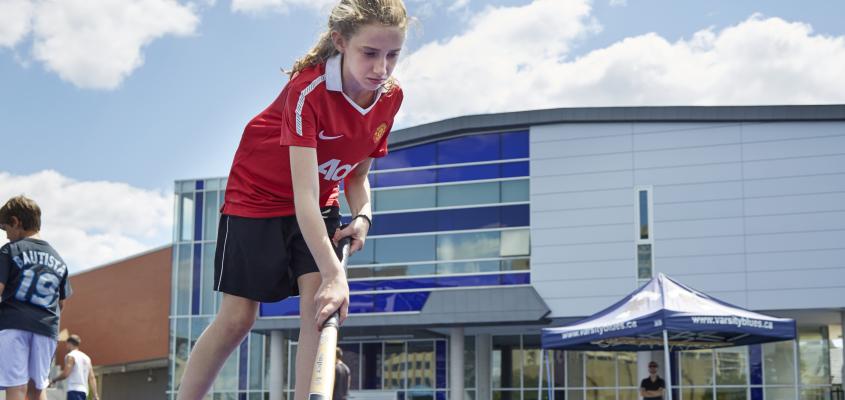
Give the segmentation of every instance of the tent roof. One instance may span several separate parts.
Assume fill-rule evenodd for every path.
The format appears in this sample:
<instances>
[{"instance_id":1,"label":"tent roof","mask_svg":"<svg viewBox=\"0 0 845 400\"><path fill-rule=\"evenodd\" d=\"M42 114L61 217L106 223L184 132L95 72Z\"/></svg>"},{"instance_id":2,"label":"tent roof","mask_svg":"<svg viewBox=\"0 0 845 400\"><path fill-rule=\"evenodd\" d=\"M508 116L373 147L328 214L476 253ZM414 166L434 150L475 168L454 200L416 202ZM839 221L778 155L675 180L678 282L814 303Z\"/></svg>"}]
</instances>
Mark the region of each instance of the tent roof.
<instances>
[{"instance_id":1,"label":"tent roof","mask_svg":"<svg viewBox=\"0 0 845 400\"><path fill-rule=\"evenodd\" d=\"M567 326L543 329L542 340L544 348L580 350L611 350L628 351L663 347L663 329L667 330L671 347L682 349L715 348L794 339L796 332L795 320L778 318L754 312L724 302L677 282L662 273L615 304L583 320Z\"/></svg>"}]
</instances>

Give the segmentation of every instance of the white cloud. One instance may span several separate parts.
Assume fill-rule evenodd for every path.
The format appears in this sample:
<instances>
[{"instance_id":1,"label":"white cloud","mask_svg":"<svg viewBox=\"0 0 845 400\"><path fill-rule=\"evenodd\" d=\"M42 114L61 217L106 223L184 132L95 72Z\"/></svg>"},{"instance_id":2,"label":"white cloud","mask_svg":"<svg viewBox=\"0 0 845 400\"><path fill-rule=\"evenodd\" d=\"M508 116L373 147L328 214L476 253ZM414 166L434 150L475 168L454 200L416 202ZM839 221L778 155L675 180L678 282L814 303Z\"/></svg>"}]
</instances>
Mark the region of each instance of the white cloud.
<instances>
[{"instance_id":1,"label":"white cloud","mask_svg":"<svg viewBox=\"0 0 845 400\"><path fill-rule=\"evenodd\" d=\"M449 12L453 12L465 9L468 7L470 0L454 0L450 6L449 5L448 10Z\"/></svg>"},{"instance_id":2,"label":"white cloud","mask_svg":"<svg viewBox=\"0 0 845 400\"><path fill-rule=\"evenodd\" d=\"M28 34L32 35L32 58L44 64L47 69L56 73L63 79L81 88L92 89L114 89L128 76L143 63L142 49L153 41L168 35L183 36L193 34L199 23L194 4L184 5L175 0L37 0L27 1L11 0L0 8L0 45L12 47ZM4 12L4 8L12 8L9 13Z\"/></svg>"},{"instance_id":3,"label":"white cloud","mask_svg":"<svg viewBox=\"0 0 845 400\"><path fill-rule=\"evenodd\" d=\"M268 12L287 13L291 7L305 7L310 8L316 11L327 12L337 3L337 0L232 0L231 9L233 12L237 12L254 15L264 12Z\"/></svg>"},{"instance_id":4,"label":"white cloud","mask_svg":"<svg viewBox=\"0 0 845 400\"><path fill-rule=\"evenodd\" d=\"M13 196L23 194L35 200L42 209L42 222L41 237L51 243L68 264L73 273L141 252L156 246L169 243L172 239L173 197L162 192L139 189L123 183L99 181L75 181L54 171L44 171L30 175L18 176L0 171L0 206ZM0 239L5 242L5 234Z\"/></svg>"},{"instance_id":5,"label":"white cloud","mask_svg":"<svg viewBox=\"0 0 845 400\"><path fill-rule=\"evenodd\" d=\"M13 47L22 39L23 39L30 30L33 8L30 0L4 0L0 2L0 47Z\"/></svg>"},{"instance_id":6,"label":"white cloud","mask_svg":"<svg viewBox=\"0 0 845 400\"><path fill-rule=\"evenodd\" d=\"M445 41L426 44L402 60L396 73L406 93L404 105L399 117L399 125L404 126L461 115L558 107L641 105L715 105L832 103L845 101L845 38L814 34L810 25L757 15L721 31L710 28L693 33L691 38L671 42L653 33L628 38L577 58L570 57L569 51L582 37L600 31L590 14L589 1L537 0L527 6L490 8L472 18L468 30Z\"/></svg>"}]
</instances>

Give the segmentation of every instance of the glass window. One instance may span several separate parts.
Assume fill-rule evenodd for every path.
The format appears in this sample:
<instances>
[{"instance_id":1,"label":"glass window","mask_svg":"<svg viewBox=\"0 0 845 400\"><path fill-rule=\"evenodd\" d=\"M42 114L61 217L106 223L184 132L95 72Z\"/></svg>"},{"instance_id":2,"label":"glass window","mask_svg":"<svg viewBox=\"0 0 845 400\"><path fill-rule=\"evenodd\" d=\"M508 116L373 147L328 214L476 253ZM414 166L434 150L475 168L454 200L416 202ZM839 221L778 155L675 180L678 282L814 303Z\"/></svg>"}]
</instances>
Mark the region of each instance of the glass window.
<instances>
[{"instance_id":1,"label":"glass window","mask_svg":"<svg viewBox=\"0 0 845 400\"><path fill-rule=\"evenodd\" d=\"M522 362L521 358L520 339L520 335L511 335L507 336L493 336L492 341L491 367L493 388L521 388L521 366ZM520 394L517 393L517 399Z\"/></svg>"},{"instance_id":2,"label":"glass window","mask_svg":"<svg viewBox=\"0 0 845 400\"><path fill-rule=\"evenodd\" d=\"M263 360L265 341L265 335L254 333L250 333L249 348L250 353L249 358L250 371L249 376L249 389L254 390L259 390L262 388L263 366Z\"/></svg>"},{"instance_id":3,"label":"glass window","mask_svg":"<svg viewBox=\"0 0 845 400\"><path fill-rule=\"evenodd\" d=\"M586 353L586 382L588 387L612 387L616 386L615 360L613 352L590 351ZM590 397L588 392L588 399Z\"/></svg>"},{"instance_id":4,"label":"glass window","mask_svg":"<svg viewBox=\"0 0 845 400\"><path fill-rule=\"evenodd\" d=\"M351 381L350 390L359 390L360 386L359 380L360 378L360 345L357 343L345 343L339 345L343 352L342 360L350 368L350 379Z\"/></svg>"},{"instance_id":5,"label":"glass window","mask_svg":"<svg viewBox=\"0 0 845 400\"><path fill-rule=\"evenodd\" d=\"M510 230L501 232L500 249L500 255L503 257L517 256L530 255L529 230Z\"/></svg>"},{"instance_id":6,"label":"glass window","mask_svg":"<svg viewBox=\"0 0 845 400\"><path fill-rule=\"evenodd\" d=\"M373 192L377 206L376 211L384 211L406 209L411 209L432 208L436 206L436 187L426 187L403 189L377 190Z\"/></svg>"},{"instance_id":7,"label":"glass window","mask_svg":"<svg viewBox=\"0 0 845 400\"><path fill-rule=\"evenodd\" d=\"M559 387L557 388L565 387L566 381L566 375L565 377L566 369L566 352L559 350L553 350L552 353L550 362L553 373L553 381L554 387ZM566 394L561 393L557 396L564 395Z\"/></svg>"},{"instance_id":8,"label":"glass window","mask_svg":"<svg viewBox=\"0 0 845 400\"><path fill-rule=\"evenodd\" d=\"M174 358L175 368L175 382L177 386L181 381L190 351L189 334L189 318L178 318L174 320L176 325L175 352Z\"/></svg>"},{"instance_id":9,"label":"glass window","mask_svg":"<svg viewBox=\"0 0 845 400\"><path fill-rule=\"evenodd\" d=\"M639 385L637 366L637 353L633 352L616 352L617 360L618 382L620 387L638 387Z\"/></svg>"},{"instance_id":10,"label":"glass window","mask_svg":"<svg viewBox=\"0 0 845 400\"><path fill-rule=\"evenodd\" d=\"M425 235L427 236L395 237L379 238L375 250L375 263L392 263L434 260L435 256L435 235Z\"/></svg>"},{"instance_id":11,"label":"glass window","mask_svg":"<svg viewBox=\"0 0 845 400\"><path fill-rule=\"evenodd\" d=\"M586 396L587 400L616 400L616 391L613 389L590 389L586 391Z\"/></svg>"},{"instance_id":12,"label":"glass window","mask_svg":"<svg viewBox=\"0 0 845 400\"><path fill-rule=\"evenodd\" d=\"M747 347L735 347L715 350L716 364L716 385L746 385L748 376L748 360Z\"/></svg>"},{"instance_id":13,"label":"glass window","mask_svg":"<svg viewBox=\"0 0 845 400\"><path fill-rule=\"evenodd\" d=\"M193 197L193 193L183 193L180 197L180 230L179 239L183 241L188 241L192 240L193 236L194 202Z\"/></svg>"},{"instance_id":14,"label":"glass window","mask_svg":"<svg viewBox=\"0 0 845 400\"><path fill-rule=\"evenodd\" d=\"M684 351L680 353L681 368L681 380L680 385L685 386L710 386L713 382L713 356L711 350L695 350L693 351Z\"/></svg>"},{"instance_id":15,"label":"glass window","mask_svg":"<svg viewBox=\"0 0 845 400\"><path fill-rule=\"evenodd\" d=\"M484 183L466 184L441 186L437 188L437 206L442 207L464 205L469 205L495 203L499 203L499 184L496 182L488 182Z\"/></svg>"},{"instance_id":16,"label":"glass window","mask_svg":"<svg viewBox=\"0 0 845 400\"><path fill-rule=\"evenodd\" d=\"M473 262L447 263L436 264L437 268L436 273L439 275L457 274L466 273L491 272L500 271L499 262L497 261L475 261Z\"/></svg>"},{"instance_id":17,"label":"glass window","mask_svg":"<svg viewBox=\"0 0 845 400\"><path fill-rule=\"evenodd\" d=\"M584 353L582 352L569 351L567 354L567 387L584 387Z\"/></svg>"},{"instance_id":18,"label":"glass window","mask_svg":"<svg viewBox=\"0 0 845 400\"><path fill-rule=\"evenodd\" d=\"M639 238L644 240L649 238L649 224L648 201L648 191L644 190L638 191L639 215L639 222L640 226L639 233Z\"/></svg>"},{"instance_id":19,"label":"glass window","mask_svg":"<svg viewBox=\"0 0 845 400\"><path fill-rule=\"evenodd\" d=\"M209 192L205 199L204 206L205 209L204 214L204 240L212 240L216 239L219 219L219 213L218 194L215 192Z\"/></svg>"},{"instance_id":20,"label":"glass window","mask_svg":"<svg viewBox=\"0 0 845 400\"><path fill-rule=\"evenodd\" d=\"M520 202L529 200L529 180L512 180L510 181L506 181L500 182L501 188L501 202Z\"/></svg>"},{"instance_id":21,"label":"glass window","mask_svg":"<svg viewBox=\"0 0 845 400\"><path fill-rule=\"evenodd\" d=\"M468 233L437 235L437 260L448 260L482 258L491 258L499 256L500 248L499 232L474 232Z\"/></svg>"},{"instance_id":22,"label":"glass window","mask_svg":"<svg viewBox=\"0 0 845 400\"><path fill-rule=\"evenodd\" d=\"M746 388L727 388L717 387L716 392L716 400L748 400L748 392Z\"/></svg>"},{"instance_id":23,"label":"glass window","mask_svg":"<svg viewBox=\"0 0 845 400\"><path fill-rule=\"evenodd\" d=\"M179 262L178 264L177 315L186 315L190 313L191 283L192 266L191 259L191 246L188 244L178 245L178 252Z\"/></svg>"},{"instance_id":24,"label":"glass window","mask_svg":"<svg viewBox=\"0 0 845 400\"><path fill-rule=\"evenodd\" d=\"M385 351L383 368L384 378L384 389L405 389L405 368L406 364L404 348L404 343L387 342L385 345Z\"/></svg>"},{"instance_id":25,"label":"glass window","mask_svg":"<svg viewBox=\"0 0 845 400\"><path fill-rule=\"evenodd\" d=\"M523 387L528 388L537 388L539 383L537 378L542 378L543 387L548 387L547 375L545 371L545 364L543 367L543 376L540 377L541 351L540 335L525 335L523 338Z\"/></svg>"},{"instance_id":26,"label":"glass window","mask_svg":"<svg viewBox=\"0 0 845 400\"><path fill-rule=\"evenodd\" d=\"M794 388L772 387L766 387L764 390L765 400L795 400L795 392Z\"/></svg>"},{"instance_id":27,"label":"glass window","mask_svg":"<svg viewBox=\"0 0 845 400\"><path fill-rule=\"evenodd\" d=\"M474 135L444 140L437 143L437 160L438 164L447 164L471 162L494 160L499 159L499 133Z\"/></svg>"},{"instance_id":28,"label":"glass window","mask_svg":"<svg viewBox=\"0 0 845 400\"><path fill-rule=\"evenodd\" d=\"M374 264L375 248L378 242L382 239L375 238L366 240L364 248L353 254L349 257L348 265Z\"/></svg>"},{"instance_id":29,"label":"glass window","mask_svg":"<svg viewBox=\"0 0 845 400\"><path fill-rule=\"evenodd\" d=\"M215 294L213 285L214 281L214 260L216 247L216 243L203 243L202 269L203 267L202 280L201 303L201 314L208 315L215 314L214 295Z\"/></svg>"},{"instance_id":30,"label":"glass window","mask_svg":"<svg viewBox=\"0 0 845 400\"><path fill-rule=\"evenodd\" d=\"M431 341L411 341L407 343L407 368L408 390L434 389L434 375L435 377L434 364L434 343Z\"/></svg>"},{"instance_id":31,"label":"glass window","mask_svg":"<svg viewBox=\"0 0 845 400\"><path fill-rule=\"evenodd\" d=\"M464 347L464 389L474 389L476 384L475 381L475 371L476 367L475 362L475 336L465 336Z\"/></svg>"},{"instance_id":32,"label":"glass window","mask_svg":"<svg viewBox=\"0 0 845 400\"><path fill-rule=\"evenodd\" d=\"M382 373L381 365L382 363L382 343L363 343L362 346L361 361L362 375L363 381L362 383L363 389L381 389Z\"/></svg>"},{"instance_id":33,"label":"glass window","mask_svg":"<svg viewBox=\"0 0 845 400\"><path fill-rule=\"evenodd\" d=\"M827 326L822 326L815 329L799 329L799 358L801 381L802 384L830 384L830 379L829 344Z\"/></svg>"},{"instance_id":34,"label":"glass window","mask_svg":"<svg viewBox=\"0 0 845 400\"><path fill-rule=\"evenodd\" d=\"M686 387L681 390L683 400L713 400L713 391L712 387Z\"/></svg>"},{"instance_id":35,"label":"glass window","mask_svg":"<svg viewBox=\"0 0 845 400\"><path fill-rule=\"evenodd\" d=\"M652 278L652 259L651 244L637 244L638 258L638 279L648 279Z\"/></svg>"},{"instance_id":36,"label":"glass window","mask_svg":"<svg viewBox=\"0 0 845 400\"><path fill-rule=\"evenodd\" d=\"M619 400L639 400L639 391L634 389L627 389L629 390L620 389L619 392Z\"/></svg>"}]
</instances>

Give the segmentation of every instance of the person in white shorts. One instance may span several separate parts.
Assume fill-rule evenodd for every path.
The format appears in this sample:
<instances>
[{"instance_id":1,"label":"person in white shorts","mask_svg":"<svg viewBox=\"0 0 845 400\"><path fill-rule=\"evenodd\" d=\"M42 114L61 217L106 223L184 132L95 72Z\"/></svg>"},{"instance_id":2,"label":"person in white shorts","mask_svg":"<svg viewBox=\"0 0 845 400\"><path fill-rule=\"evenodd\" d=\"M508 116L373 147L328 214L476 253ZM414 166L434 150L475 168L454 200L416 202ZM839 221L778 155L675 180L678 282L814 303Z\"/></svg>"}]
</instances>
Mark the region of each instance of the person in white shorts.
<instances>
[{"instance_id":1,"label":"person in white shorts","mask_svg":"<svg viewBox=\"0 0 845 400\"><path fill-rule=\"evenodd\" d=\"M57 376L51 380L50 385L61 380L67 379L67 400L86 400L88 399L99 400L96 381L90 357L78 349L82 339L77 335L73 334L68 337L67 344L69 351L65 358L65 365L60 375Z\"/></svg>"},{"instance_id":2,"label":"person in white shorts","mask_svg":"<svg viewBox=\"0 0 845 400\"><path fill-rule=\"evenodd\" d=\"M0 248L0 354L2 358L0 365L0 388L5 388L7 400L46 400L46 389L51 364L57 344L60 311L64 300L71 295L67 265L53 248L39 237L41 222L41 210L34 201L23 196L15 196L0 208L0 229L4 230L9 242Z\"/></svg>"}]
</instances>

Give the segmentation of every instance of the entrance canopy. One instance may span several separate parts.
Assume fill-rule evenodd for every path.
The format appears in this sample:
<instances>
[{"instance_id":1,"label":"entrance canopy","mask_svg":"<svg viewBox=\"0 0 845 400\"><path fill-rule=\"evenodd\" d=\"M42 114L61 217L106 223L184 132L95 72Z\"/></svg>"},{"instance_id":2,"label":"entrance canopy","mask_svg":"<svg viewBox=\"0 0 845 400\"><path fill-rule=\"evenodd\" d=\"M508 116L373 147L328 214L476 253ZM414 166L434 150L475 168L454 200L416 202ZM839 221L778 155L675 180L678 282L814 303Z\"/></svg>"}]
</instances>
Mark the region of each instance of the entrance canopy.
<instances>
[{"instance_id":1,"label":"entrance canopy","mask_svg":"<svg viewBox=\"0 0 845 400\"><path fill-rule=\"evenodd\" d=\"M789 340L796 338L796 324L794 319L778 318L754 312L726 303L679 283L662 273L615 304L583 320L567 326L542 329L542 347L548 349L634 351L661 349L666 345L674 350L697 349L725 347ZM668 340L664 344L664 329Z\"/></svg>"}]
</instances>

